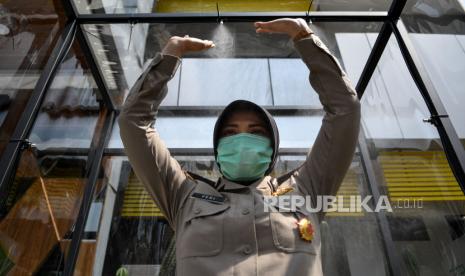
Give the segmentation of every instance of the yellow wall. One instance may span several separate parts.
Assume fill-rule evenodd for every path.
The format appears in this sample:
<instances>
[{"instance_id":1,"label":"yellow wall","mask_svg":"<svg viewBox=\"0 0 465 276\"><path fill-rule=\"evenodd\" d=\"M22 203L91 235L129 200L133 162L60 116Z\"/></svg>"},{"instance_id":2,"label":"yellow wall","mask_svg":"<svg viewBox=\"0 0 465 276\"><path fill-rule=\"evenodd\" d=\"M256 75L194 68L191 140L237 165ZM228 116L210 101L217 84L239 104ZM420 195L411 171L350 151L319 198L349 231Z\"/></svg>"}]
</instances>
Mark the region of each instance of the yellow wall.
<instances>
[{"instance_id":1,"label":"yellow wall","mask_svg":"<svg viewBox=\"0 0 465 276\"><path fill-rule=\"evenodd\" d=\"M208 0L159 0L156 4L155 12L169 13L176 12L216 12L217 10L216 6L217 2L221 12L282 12L287 11L285 12L307 11L309 6L310 1L306 0L283 1L273 0L257 0L253 1L247 0L216 0L218 1Z\"/></svg>"}]
</instances>

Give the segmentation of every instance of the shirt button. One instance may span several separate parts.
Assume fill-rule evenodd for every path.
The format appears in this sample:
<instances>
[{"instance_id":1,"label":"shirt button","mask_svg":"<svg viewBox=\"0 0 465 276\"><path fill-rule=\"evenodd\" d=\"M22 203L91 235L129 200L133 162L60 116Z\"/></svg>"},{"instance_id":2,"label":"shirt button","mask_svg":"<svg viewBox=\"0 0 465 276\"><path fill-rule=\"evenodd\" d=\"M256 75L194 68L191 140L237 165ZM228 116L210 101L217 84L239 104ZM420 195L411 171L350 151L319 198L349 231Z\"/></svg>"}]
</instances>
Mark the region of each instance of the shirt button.
<instances>
[{"instance_id":1,"label":"shirt button","mask_svg":"<svg viewBox=\"0 0 465 276\"><path fill-rule=\"evenodd\" d=\"M251 245L245 245L243 251L243 253L247 255L250 254L251 254L252 250L253 249L249 246Z\"/></svg>"},{"instance_id":2,"label":"shirt button","mask_svg":"<svg viewBox=\"0 0 465 276\"><path fill-rule=\"evenodd\" d=\"M249 209L246 208L242 210L242 214L244 215L248 215L250 213Z\"/></svg>"},{"instance_id":3,"label":"shirt button","mask_svg":"<svg viewBox=\"0 0 465 276\"><path fill-rule=\"evenodd\" d=\"M201 213L201 209L199 208L198 208L193 212L196 214L200 214Z\"/></svg>"}]
</instances>

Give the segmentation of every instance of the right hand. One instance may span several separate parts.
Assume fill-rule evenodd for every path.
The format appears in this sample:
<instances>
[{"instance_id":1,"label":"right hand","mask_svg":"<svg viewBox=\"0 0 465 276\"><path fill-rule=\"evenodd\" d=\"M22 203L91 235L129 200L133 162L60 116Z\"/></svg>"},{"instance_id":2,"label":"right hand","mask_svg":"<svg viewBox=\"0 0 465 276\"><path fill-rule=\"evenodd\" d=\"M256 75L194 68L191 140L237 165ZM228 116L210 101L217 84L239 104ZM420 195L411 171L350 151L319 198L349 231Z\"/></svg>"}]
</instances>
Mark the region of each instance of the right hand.
<instances>
[{"instance_id":1,"label":"right hand","mask_svg":"<svg viewBox=\"0 0 465 276\"><path fill-rule=\"evenodd\" d=\"M309 33L313 33L313 32L306 22L300 18L296 19L286 18L278 19L266 22L255 22L256 33L284 33L288 35L293 39L303 30L305 30Z\"/></svg>"},{"instance_id":2,"label":"right hand","mask_svg":"<svg viewBox=\"0 0 465 276\"><path fill-rule=\"evenodd\" d=\"M187 35L183 37L175 36L171 37L166 45L162 51L163 54L167 54L176 56L180 58L187 52L193 52L206 50L215 47L215 45L212 41L208 40L204 40L196 38L190 37Z\"/></svg>"}]
</instances>

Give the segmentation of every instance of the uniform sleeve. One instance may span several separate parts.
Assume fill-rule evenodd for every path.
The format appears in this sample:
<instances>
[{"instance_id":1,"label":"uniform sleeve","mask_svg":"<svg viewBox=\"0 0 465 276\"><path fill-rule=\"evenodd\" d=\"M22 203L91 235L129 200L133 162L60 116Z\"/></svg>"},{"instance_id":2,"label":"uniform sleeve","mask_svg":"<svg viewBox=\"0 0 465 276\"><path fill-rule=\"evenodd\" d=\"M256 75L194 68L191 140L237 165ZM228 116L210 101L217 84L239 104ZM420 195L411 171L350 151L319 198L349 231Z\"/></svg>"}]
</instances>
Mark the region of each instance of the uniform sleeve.
<instances>
[{"instance_id":1,"label":"uniform sleeve","mask_svg":"<svg viewBox=\"0 0 465 276\"><path fill-rule=\"evenodd\" d=\"M310 71L309 81L312 86L316 91L323 106L325 113L317 138L302 167L295 172L294 176L304 192L312 196L321 195L335 195L351 163L357 142L360 124L360 103L356 93L350 81L336 59L316 35L312 35L293 43Z\"/></svg>"},{"instance_id":2,"label":"uniform sleeve","mask_svg":"<svg viewBox=\"0 0 465 276\"><path fill-rule=\"evenodd\" d=\"M174 230L174 222L179 208L190 187L188 187L191 182L186 181L186 177L179 164L171 155L154 127L157 113L160 104L167 93L167 83L174 75L180 63L180 59L173 56L157 54L146 71L141 75L130 92L123 106L118 119L120 134L124 147L125 152L136 175L145 187L163 213Z\"/></svg>"}]
</instances>

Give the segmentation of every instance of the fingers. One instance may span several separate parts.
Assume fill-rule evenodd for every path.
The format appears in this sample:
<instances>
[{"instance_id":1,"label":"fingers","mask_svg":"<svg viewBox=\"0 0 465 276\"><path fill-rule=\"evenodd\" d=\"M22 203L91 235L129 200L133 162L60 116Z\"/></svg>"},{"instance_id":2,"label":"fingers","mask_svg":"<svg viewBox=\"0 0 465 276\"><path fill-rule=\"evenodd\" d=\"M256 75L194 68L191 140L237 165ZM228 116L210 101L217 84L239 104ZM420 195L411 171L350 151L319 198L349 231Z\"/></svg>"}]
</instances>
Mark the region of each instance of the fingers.
<instances>
[{"instance_id":1,"label":"fingers","mask_svg":"<svg viewBox=\"0 0 465 276\"><path fill-rule=\"evenodd\" d=\"M204 40L204 44L206 48L212 48L216 46L213 42L213 41L208 40Z\"/></svg>"},{"instance_id":2,"label":"fingers","mask_svg":"<svg viewBox=\"0 0 465 276\"><path fill-rule=\"evenodd\" d=\"M257 28L256 31L256 33L272 33L272 31L268 29L261 28Z\"/></svg>"},{"instance_id":3,"label":"fingers","mask_svg":"<svg viewBox=\"0 0 465 276\"><path fill-rule=\"evenodd\" d=\"M213 41L209 40L193 39L192 38L194 44L200 44L204 48L208 49L209 48L215 47L215 43L214 45Z\"/></svg>"},{"instance_id":4,"label":"fingers","mask_svg":"<svg viewBox=\"0 0 465 276\"><path fill-rule=\"evenodd\" d=\"M184 46L186 51L200 51L209 49L215 47L215 44L210 40L204 40L196 38L185 36L184 37Z\"/></svg>"},{"instance_id":5,"label":"fingers","mask_svg":"<svg viewBox=\"0 0 465 276\"><path fill-rule=\"evenodd\" d=\"M266 22L255 22L256 33L277 33L286 34L292 37L297 30L298 33L301 23L302 22L299 22L304 20L299 20L290 18L281 18L279 19L278 19Z\"/></svg>"},{"instance_id":6,"label":"fingers","mask_svg":"<svg viewBox=\"0 0 465 276\"><path fill-rule=\"evenodd\" d=\"M283 31L283 22L286 22L282 20L284 19L278 19L274 20L266 22L255 22L254 25L256 29L256 33L282 33Z\"/></svg>"},{"instance_id":7,"label":"fingers","mask_svg":"<svg viewBox=\"0 0 465 276\"><path fill-rule=\"evenodd\" d=\"M270 30L268 22L255 22L254 25L256 29L256 33L269 33L271 32L271 28Z\"/></svg>"},{"instance_id":8,"label":"fingers","mask_svg":"<svg viewBox=\"0 0 465 276\"><path fill-rule=\"evenodd\" d=\"M254 23L255 27L258 28L269 28L273 26L275 22L279 22L283 19L278 19L274 20L265 22L259 21Z\"/></svg>"}]
</instances>

